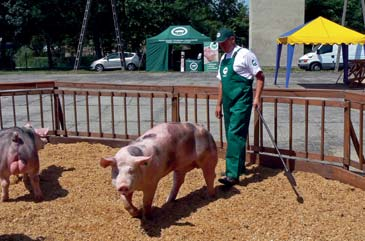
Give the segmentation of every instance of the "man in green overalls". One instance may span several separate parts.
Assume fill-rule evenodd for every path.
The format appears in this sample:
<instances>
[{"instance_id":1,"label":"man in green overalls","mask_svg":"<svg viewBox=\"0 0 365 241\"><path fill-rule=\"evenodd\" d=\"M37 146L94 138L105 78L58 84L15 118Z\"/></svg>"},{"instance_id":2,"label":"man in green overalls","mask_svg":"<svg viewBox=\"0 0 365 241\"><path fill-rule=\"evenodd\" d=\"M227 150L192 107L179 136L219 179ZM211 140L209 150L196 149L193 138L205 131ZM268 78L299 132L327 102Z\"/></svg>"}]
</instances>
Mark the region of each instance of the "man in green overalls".
<instances>
[{"instance_id":1,"label":"man in green overalls","mask_svg":"<svg viewBox=\"0 0 365 241\"><path fill-rule=\"evenodd\" d=\"M224 177L218 179L218 181L226 186L231 186L238 184L240 175L245 172L246 140L248 133L252 108L260 108L261 102L261 94L263 89L265 76L254 53L247 49L236 45L234 32L223 27L217 34L216 42L218 42L220 47L225 53L221 58L217 77L219 80L219 87L217 104L215 114L219 120L222 116L222 104L223 106L223 115L227 141L226 160L226 172ZM255 96L253 99L253 93L252 84L255 77L257 81L256 86Z\"/></svg>"}]
</instances>

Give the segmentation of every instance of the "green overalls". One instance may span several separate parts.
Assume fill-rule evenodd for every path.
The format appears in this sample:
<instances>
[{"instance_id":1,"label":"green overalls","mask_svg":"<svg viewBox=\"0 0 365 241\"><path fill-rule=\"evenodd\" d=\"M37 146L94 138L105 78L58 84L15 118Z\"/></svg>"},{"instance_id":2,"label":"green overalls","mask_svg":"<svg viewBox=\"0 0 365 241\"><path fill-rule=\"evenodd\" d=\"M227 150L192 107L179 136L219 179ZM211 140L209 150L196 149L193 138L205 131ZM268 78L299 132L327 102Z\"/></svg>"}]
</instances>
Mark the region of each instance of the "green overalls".
<instances>
[{"instance_id":1,"label":"green overalls","mask_svg":"<svg viewBox=\"0 0 365 241\"><path fill-rule=\"evenodd\" d=\"M238 178L244 172L245 168L246 142L250 120L253 98L252 85L253 79L248 79L241 76L233 70L233 65L237 52L242 49L238 49L229 60L225 56L220 65L220 72L222 84L223 110L226 134L227 141L226 162L226 176L232 178Z\"/></svg>"}]
</instances>

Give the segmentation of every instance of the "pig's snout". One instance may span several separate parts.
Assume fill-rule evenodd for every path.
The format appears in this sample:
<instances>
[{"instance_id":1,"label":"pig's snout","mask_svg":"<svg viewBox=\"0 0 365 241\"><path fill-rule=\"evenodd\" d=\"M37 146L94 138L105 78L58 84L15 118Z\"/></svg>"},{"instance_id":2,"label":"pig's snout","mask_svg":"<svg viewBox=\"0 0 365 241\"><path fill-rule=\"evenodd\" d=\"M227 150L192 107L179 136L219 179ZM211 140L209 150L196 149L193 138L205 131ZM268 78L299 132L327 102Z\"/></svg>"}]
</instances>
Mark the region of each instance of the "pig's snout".
<instances>
[{"instance_id":1,"label":"pig's snout","mask_svg":"<svg viewBox=\"0 0 365 241\"><path fill-rule=\"evenodd\" d=\"M127 194L129 191L129 187L125 185L121 185L118 189L119 192L123 194Z\"/></svg>"}]
</instances>

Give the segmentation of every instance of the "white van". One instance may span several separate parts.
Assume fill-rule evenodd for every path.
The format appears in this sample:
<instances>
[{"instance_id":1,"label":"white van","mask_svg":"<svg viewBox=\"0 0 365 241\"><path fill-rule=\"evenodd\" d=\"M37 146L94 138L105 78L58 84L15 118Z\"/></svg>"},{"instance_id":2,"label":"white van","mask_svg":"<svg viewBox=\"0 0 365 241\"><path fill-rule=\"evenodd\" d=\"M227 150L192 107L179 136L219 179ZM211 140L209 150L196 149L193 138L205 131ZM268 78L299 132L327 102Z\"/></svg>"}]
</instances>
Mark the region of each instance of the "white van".
<instances>
[{"instance_id":1,"label":"white van","mask_svg":"<svg viewBox=\"0 0 365 241\"><path fill-rule=\"evenodd\" d=\"M316 71L323 69L335 69L337 54L338 49L338 45L319 45L312 49L314 50L306 54L299 58L298 62L298 66L302 69ZM348 50L349 60L358 59L365 59L365 55L364 46L360 44L352 45L348 45ZM342 68L343 62L342 55L342 51L341 49L340 54L339 67Z\"/></svg>"}]
</instances>

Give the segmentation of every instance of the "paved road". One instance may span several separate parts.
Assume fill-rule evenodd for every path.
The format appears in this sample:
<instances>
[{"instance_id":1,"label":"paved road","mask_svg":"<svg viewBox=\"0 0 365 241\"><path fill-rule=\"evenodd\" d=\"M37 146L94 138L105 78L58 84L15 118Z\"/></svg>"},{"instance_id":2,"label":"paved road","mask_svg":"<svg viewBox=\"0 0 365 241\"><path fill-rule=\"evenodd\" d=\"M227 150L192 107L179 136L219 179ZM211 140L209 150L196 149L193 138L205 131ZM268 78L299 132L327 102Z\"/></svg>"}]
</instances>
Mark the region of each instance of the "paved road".
<instances>
[{"instance_id":1,"label":"paved road","mask_svg":"<svg viewBox=\"0 0 365 241\"><path fill-rule=\"evenodd\" d=\"M195 73L189 72L182 73L178 72L152 72L136 71L132 72L128 71L111 71L100 73L93 72L78 74L70 71L70 73L64 74L35 74L30 72L26 74L18 74L0 75L0 82L28 82L42 80L51 80L70 81L89 82L127 84L142 84L165 85L193 85L216 86L217 84L216 73L211 73L199 72ZM296 71L291 74L291 76L289 88L311 89L314 88L337 89L348 89L348 87L344 86L341 79L337 85L336 82L342 72L324 71L317 72L301 71ZM280 70L277 85L274 85L274 75L273 71L268 71L265 73L266 77L266 88L285 88L285 70ZM357 89L364 90L364 86Z\"/></svg>"}]
</instances>

